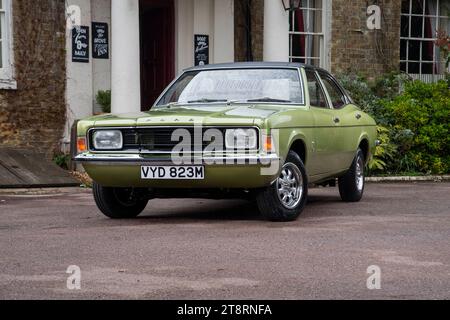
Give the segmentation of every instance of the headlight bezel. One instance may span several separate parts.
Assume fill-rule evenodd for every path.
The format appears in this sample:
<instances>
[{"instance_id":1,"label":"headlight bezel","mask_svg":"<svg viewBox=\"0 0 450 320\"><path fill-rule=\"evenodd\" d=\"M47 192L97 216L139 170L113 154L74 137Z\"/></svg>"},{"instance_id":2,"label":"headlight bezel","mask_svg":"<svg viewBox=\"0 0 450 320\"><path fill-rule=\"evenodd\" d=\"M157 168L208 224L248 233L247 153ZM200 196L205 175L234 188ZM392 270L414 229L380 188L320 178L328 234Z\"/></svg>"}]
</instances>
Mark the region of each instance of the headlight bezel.
<instances>
[{"instance_id":1,"label":"headlight bezel","mask_svg":"<svg viewBox=\"0 0 450 320\"><path fill-rule=\"evenodd\" d=\"M119 129L96 129L91 131L89 141L91 142L90 145L90 149L94 151L119 151L123 149L123 134L121 130ZM113 136L116 135L116 139L118 136L119 138L115 145L110 144L109 146L100 146L98 143L97 139L97 135L102 134L109 134L113 133L112 137ZM106 139L107 137L103 138Z\"/></svg>"},{"instance_id":2,"label":"headlight bezel","mask_svg":"<svg viewBox=\"0 0 450 320\"><path fill-rule=\"evenodd\" d=\"M259 130L253 127L241 127L237 128L228 128L224 130L224 138L225 150L238 151L257 151L259 148ZM231 135L234 142L231 146L229 140ZM245 145L238 145L238 143L242 143L243 141ZM245 138L249 138L246 141Z\"/></svg>"}]
</instances>

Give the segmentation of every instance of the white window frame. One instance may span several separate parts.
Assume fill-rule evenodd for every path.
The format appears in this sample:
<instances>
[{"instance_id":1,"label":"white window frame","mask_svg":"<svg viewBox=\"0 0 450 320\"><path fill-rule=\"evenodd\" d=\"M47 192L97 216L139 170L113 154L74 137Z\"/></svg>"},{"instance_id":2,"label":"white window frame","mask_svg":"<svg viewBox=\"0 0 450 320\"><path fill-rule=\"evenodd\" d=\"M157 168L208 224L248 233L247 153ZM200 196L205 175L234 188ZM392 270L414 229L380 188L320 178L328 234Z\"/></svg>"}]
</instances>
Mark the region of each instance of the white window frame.
<instances>
[{"instance_id":1,"label":"white window frame","mask_svg":"<svg viewBox=\"0 0 450 320\"><path fill-rule=\"evenodd\" d=\"M2 56L2 68L0 68L0 89L17 89L17 84L14 78L15 72L14 67L13 44L13 38L12 34L13 30L12 25L12 0L2 0L4 8L0 9L0 14L5 18L1 20L2 26L1 30L2 34L1 36Z\"/></svg>"},{"instance_id":2,"label":"white window frame","mask_svg":"<svg viewBox=\"0 0 450 320\"><path fill-rule=\"evenodd\" d=\"M304 59L307 64L309 60L319 60L319 67L329 70L331 63L330 55L331 11L331 0L322 0L322 9L315 8L311 8L312 0L306 0L307 6L305 7L302 6L298 9L302 10L317 11L321 11L322 15L321 19L322 23L321 27L322 31L320 32L306 32L293 31L290 27L294 25L295 18L294 14L290 15L289 42L289 61L291 62L295 59ZM320 47L319 52L319 57L309 57L305 49L305 56L294 56L292 52L293 37L294 35L315 36L319 36L319 43ZM307 20L309 20L310 14L307 15ZM307 21L307 25L309 25L309 21Z\"/></svg>"},{"instance_id":3,"label":"white window frame","mask_svg":"<svg viewBox=\"0 0 450 320\"><path fill-rule=\"evenodd\" d=\"M435 30L437 30L439 26L440 19L445 18L449 19L450 18L446 15L441 14L440 9L440 1L446 1L444 0L436 0L436 14L426 14L426 5L423 6L423 12L419 14L417 13L412 14L412 0L407 0L409 3L409 13L401 13L401 17L408 17L408 36L400 36L400 40L406 41L406 53L405 59L400 59L400 65L405 62L406 68L405 73L411 74L409 71L409 63L419 63L419 71L418 75L421 76L422 74L422 64L433 64L433 71L432 75L438 75L444 73L435 73L434 65L443 63L442 61L436 59L436 53L439 48L435 45L436 37L430 38L425 38L424 34L425 32L425 18L435 18L436 24L433 28L432 32L435 36ZM422 37L413 37L411 34L412 30L411 25L412 21L412 17L422 17ZM409 60L409 41L421 41L419 57L419 60ZM424 41L428 41L433 43L433 60L422 60L422 56L423 44ZM427 0L424 0L424 5Z\"/></svg>"}]
</instances>

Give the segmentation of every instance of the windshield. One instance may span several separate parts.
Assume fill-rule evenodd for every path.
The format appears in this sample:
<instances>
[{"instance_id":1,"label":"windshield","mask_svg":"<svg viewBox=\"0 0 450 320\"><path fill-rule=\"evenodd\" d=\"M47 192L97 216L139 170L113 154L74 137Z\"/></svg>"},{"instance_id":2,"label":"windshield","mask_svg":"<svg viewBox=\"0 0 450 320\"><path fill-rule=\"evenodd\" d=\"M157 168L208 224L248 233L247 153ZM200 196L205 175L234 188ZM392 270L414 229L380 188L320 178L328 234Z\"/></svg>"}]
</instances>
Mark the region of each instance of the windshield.
<instances>
[{"instance_id":1,"label":"windshield","mask_svg":"<svg viewBox=\"0 0 450 320\"><path fill-rule=\"evenodd\" d=\"M300 81L298 70L294 69L222 69L220 70L206 70L186 72L175 82L158 102L157 105L162 105L170 103L188 104L195 103L236 102L261 102L304 104L303 90Z\"/></svg>"}]
</instances>

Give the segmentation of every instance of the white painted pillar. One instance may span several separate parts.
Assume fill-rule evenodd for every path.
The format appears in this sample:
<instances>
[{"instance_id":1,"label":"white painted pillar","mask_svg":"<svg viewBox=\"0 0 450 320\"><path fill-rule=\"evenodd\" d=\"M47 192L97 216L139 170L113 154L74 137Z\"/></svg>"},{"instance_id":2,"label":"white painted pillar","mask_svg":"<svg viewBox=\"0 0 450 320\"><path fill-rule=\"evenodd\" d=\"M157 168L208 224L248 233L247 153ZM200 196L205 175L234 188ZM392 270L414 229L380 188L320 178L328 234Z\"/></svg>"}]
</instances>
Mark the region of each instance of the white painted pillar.
<instances>
[{"instance_id":1,"label":"white painted pillar","mask_svg":"<svg viewBox=\"0 0 450 320\"><path fill-rule=\"evenodd\" d=\"M278 61L287 62L289 59L289 13L284 10L281 0L264 0L264 53L263 51L264 61Z\"/></svg>"},{"instance_id":2,"label":"white painted pillar","mask_svg":"<svg viewBox=\"0 0 450 320\"><path fill-rule=\"evenodd\" d=\"M111 89L112 93L111 100L111 104L112 113L124 113L141 111L140 82L140 49L139 26L139 0L112 0L111 7L111 64Z\"/></svg>"},{"instance_id":3,"label":"white painted pillar","mask_svg":"<svg viewBox=\"0 0 450 320\"><path fill-rule=\"evenodd\" d=\"M234 0L214 0L214 63L217 63L234 62Z\"/></svg>"}]
</instances>

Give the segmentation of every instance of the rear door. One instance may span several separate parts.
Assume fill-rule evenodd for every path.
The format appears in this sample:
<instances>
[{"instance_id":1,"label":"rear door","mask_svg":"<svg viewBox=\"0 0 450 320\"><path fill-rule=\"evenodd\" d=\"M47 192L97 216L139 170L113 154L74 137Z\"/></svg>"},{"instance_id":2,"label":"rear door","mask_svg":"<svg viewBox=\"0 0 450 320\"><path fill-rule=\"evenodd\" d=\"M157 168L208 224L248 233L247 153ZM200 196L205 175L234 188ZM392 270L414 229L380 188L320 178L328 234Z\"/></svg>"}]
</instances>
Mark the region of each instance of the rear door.
<instances>
[{"instance_id":1,"label":"rear door","mask_svg":"<svg viewBox=\"0 0 450 320\"><path fill-rule=\"evenodd\" d=\"M361 130L361 129L358 125L362 115L361 111L350 103L344 92L333 77L329 74L320 70L318 73L320 77L326 93L328 100L332 107L333 117L338 122L339 128L337 134L336 149L336 153L334 161L336 167L341 170L345 170L348 169L355 155L357 145Z\"/></svg>"}]
</instances>

